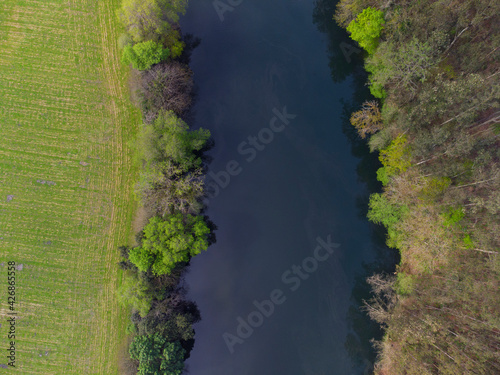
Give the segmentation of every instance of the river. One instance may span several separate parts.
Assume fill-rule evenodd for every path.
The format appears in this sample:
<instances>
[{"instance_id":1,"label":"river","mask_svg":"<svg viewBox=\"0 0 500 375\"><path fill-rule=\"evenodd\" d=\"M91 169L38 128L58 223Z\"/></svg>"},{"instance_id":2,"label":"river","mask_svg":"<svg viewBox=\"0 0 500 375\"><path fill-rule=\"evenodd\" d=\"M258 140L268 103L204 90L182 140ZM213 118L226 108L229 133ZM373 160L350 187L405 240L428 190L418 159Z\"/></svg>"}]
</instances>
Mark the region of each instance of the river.
<instances>
[{"instance_id":1,"label":"river","mask_svg":"<svg viewBox=\"0 0 500 375\"><path fill-rule=\"evenodd\" d=\"M196 325L196 343L187 364L192 375L337 375L371 373L374 352L369 341L372 337L380 338L380 331L359 308L363 299L368 297L365 279L376 269L390 269L394 263L375 228L365 218L370 182L374 179L373 156L346 130L346 103L356 104L357 89L354 56L360 53L342 41L346 33L332 25L331 14L324 11L320 23L328 25L328 32L321 32L313 19L316 3L311 0L226 0L220 1L190 0L189 10L181 20L182 31L201 38L201 44L194 50L191 61L197 87L197 96L190 126L209 128L216 145L210 152L209 185L211 193L207 213L217 226L217 243L193 259L186 279L190 298L197 302L204 319ZM331 75L343 71L341 77Z\"/></svg>"}]
</instances>

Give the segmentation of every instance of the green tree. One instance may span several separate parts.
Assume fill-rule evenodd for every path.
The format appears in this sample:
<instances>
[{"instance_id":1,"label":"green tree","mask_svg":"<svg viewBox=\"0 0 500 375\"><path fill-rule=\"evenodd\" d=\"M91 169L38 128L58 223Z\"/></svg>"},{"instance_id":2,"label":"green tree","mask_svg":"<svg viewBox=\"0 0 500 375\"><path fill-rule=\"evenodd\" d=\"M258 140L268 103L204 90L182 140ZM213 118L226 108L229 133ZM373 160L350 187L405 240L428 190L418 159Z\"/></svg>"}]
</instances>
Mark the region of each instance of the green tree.
<instances>
[{"instance_id":1,"label":"green tree","mask_svg":"<svg viewBox=\"0 0 500 375\"><path fill-rule=\"evenodd\" d=\"M172 342L168 342L167 339L159 334L144 336L136 336L130 345L129 352L131 359L135 360L139 362L138 375L178 375L182 374L184 367L185 350L182 347L179 341Z\"/></svg>"},{"instance_id":2,"label":"green tree","mask_svg":"<svg viewBox=\"0 0 500 375\"><path fill-rule=\"evenodd\" d=\"M143 131L139 136L138 144L142 151L148 154L146 158L149 160L162 161L170 160L174 162L185 171L201 166L201 159L197 154L205 145L210 136L210 132L205 129L190 131L188 125L174 114L172 111L161 111L151 125L146 125Z\"/></svg>"},{"instance_id":3,"label":"green tree","mask_svg":"<svg viewBox=\"0 0 500 375\"><path fill-rule=\"evenodd\" d=\"M133 69L142 70L148 70L152 66L166 60L170 53L169 49L163 47L159 44L151 40L144 42L138 43L133 46L129 44L124 46L122 53L122 62L125 64L132 64Z\"/></svg>"},{"instance_id":4,"label":"green tree","mask_svg":"<svg viewBox=\"0 0 500 375\"><path fill-rule=\"evenodd\" d=\"M174 342L167 343L163 351L162 361L160 366L160 370L165 372L166 375L179 375L183 373L184 367L184 363L185 351L182 347L178 341Z\"/></svg>"},{"instance_id":5,"label":"green tree","mask_svg":"<svg viewBox=\"0 0 500 375\"><path fill-rule=\"evenodd\" d=\"M169 47L178 40L178 32L171 26L179 21L179 14L184 14L187 6L187 0L123 0L121 7L117 13L126 30L136 43L143 42L149 40L160 42L165 42L170 38L170 43L164 43Z\"/></svg>"},{"instance_id":6,"label":"green tree","mask_svg":"<svg viewBox=\"0 0 500 375\"><path fill-rule=\"evenodd\" d=\"M351 38L355 41L370 54L373 54L378 44L378 41L384 26L384 15L382 11L371 7L365 9L357 16L355 20L351 21L347 27L347 31L351 34Z\"/></svg>"},{"instance_id":7,"label":"green tree","mask_svg":"<svg viewBox=\"0 0 500 375\"><path fill-rule=\"evenodd\" d=\"M387 185L391 176L398 174L403 172L411 166L410 155L410 150L408 146L406 137L402 135L393 140L389 146L381 150L379 157L379 159L384 166L377 171L377 178L385 185Z\"/></svg>"},{"instance_id":8,"label":"green tree","mask_svg":"<svg viewBox=\"0 0 500 375\"><path fill-rule=\"evenodd\" d=\"M121 286L118 290L118 301L125 306L131 306L138 311L143 318L150 310L153 297L149 291L148 285L140 278L137 277L137 273L133 273L130 275L126 275Z\"/></svg>"},{"instance_id":9,"label":"green tree","mask_svg":"<svg viewBox=\"0 0 500 375\"><path fill-rule=\"evenodd\" d=\"M437 54L439 50L438 47L444 43L437 39L441 38L441 34L435 33L433 38L425 42L421 42L415 37L402 45L396 45L391 42L383 42L371 56L367 59L365 69L371 73L370 77L371 91L377 98L377 92L389 83L394 83L399 87L401 86L412 91L416 89L418 82L424 82L429 74L429 69L438 63Z\"/></svg>"},{"instance_id":10,"label":"green tree","mask_svg":"<svg viewBox=\"0 0 500 375\"><path fill-rule=\"evenodd\" d=\"M369 205L369 210L367 216L369 220L376 224L382 224L387 228L388 232L387 245L393 247L397 247L398 239L400 235L400 231L396 228L400 221L409 210L407 206L393 204L382 194L375 193L370 196Z\"/></svg>"},{"instance_id":11,"label":"green tree","mask_svg":"<svg viewBox=\"0 0 500 375\"><path fill-rule=\"evenodd\" d=\"M130 253L130 261L136 265L140 271L146 271L150 268L155 275L164 275L170 273L177 263L188 261L190 257L197 255L208 248L210 230L207 225L202 216L185 215L185 217L180 213L171 215L165 220L157 216L150 219L144 230L144 235L141 246L133 248Z\"/></svg>"}]
</instances>

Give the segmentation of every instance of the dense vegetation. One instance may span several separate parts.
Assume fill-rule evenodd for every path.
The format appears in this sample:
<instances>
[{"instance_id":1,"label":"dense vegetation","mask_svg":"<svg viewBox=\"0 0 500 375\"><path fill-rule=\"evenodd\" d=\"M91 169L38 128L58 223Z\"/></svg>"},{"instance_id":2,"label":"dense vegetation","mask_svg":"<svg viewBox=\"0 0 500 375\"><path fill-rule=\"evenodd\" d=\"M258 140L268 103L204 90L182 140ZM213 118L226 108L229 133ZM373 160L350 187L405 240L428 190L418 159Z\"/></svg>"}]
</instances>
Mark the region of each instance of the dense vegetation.
<instances>
[{"instance_id":1,"label":"dense vegetation","mask_svg":"<svg viewBox=\"0 0 500 375\"><path fill-rule=\"evenodd\" d=\"M343 0L338 3L335 18L366 51L365 68L369 73L369 90L378 101L368 101L352 115L351 122L362 138L367 138L371 151L378 151L382 167L376 172L384 190L370 197L368 219L387 228L387 244L400 250L401 260L394 275L376 274L369 279L374 297L366 306L369 315L386 328L384 339L376 344L379 352L375 374L500 374L500 300L499 296L500 198L499 100L500 96L500 2L491 0L442 1L420 1Z\"/></svg>"},{"instance_id":2,"label":"dense vegetation","mask_svg":"<svg viewBox=\"0 0 500 375\"><path fill-rule=\"evenodd\" d=\"M142 111L143 119L135 144L137 158L141 166L140 175L136 187L136 194L149 221L137 235L137 245L120 247L122 260L119 264L126 274L125 279L118 291L119 301L132 308L131 322L128 329L132 335L129 351L130 356L128 371L142 375L180 375L184 370L184 362L194 344L194 331L192 325L201 319L195 303L186 300L181 278L191 258L207 249L214 239L213 226L202 213L204 192L202 152L206 149L211 134L205 129L191 130L182 118L190 106L193 86L192 74L187 64L189 49L185 52L186 43L182 40L178 24L178 14L184 13L187 0L124 0L118 14L126 32L119 39L123 64L130 64L136 71L132 94Z\"/></svg>"}]
</instances>

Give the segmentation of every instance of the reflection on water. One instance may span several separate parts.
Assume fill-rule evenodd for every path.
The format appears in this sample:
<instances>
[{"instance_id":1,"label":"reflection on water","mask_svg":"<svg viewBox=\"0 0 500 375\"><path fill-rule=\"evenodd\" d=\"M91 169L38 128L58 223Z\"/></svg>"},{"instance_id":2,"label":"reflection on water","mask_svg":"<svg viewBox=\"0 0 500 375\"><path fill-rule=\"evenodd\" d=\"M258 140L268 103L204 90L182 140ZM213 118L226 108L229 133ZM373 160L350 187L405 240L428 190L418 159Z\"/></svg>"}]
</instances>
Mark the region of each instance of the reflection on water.
<instances>
[{"instance_id":1,"label":"reflection on water","mask_svg":"<svg viewBox=\"0 0 500 375\"><path fill-rule=\"evenodd\" d=\"M379 188L374 179L376 159L356 137L346 121L352 108L359 105L366 94L359 55L352 53L349 64L339 44L349 42L347 35L332 22L333 6L329 1L281 0L244 1L220 21L211 1L191 0L189 10L181 23L184 31L201 38L201 44L193 53L191 64L199 91L193 112L194 125L211 129L216 145L211 152L213 160L209 167L213 174L228 170L228 163L236 160L241 168L209 203L207 213L218 226L217 243L206 252L193 259L187 281L190 287L189 297L198 303L203 319L196 327L196 343L188 363L192 374L215 375L277 375L362 374L369 373L374 354L370 344L371 337L380 338L380 331L359 308L369 295L365 280L374 270L385 269L392 262L378 234L365 218L369 190ZM285 107L297 117L267 143L258 138L262 129L270 126L273 109ZM313 257L317 239L328 237L340 245L326 260L301 276L297 267L310 267L303 260ZM255 303L271 299L271 292L277 289L283 291L286 301L274 307L273 313L259 320ZM252 142L248 137L256 137L259 147L252 162L247 162L237 148L243 141ZM282 278L287 270L302 278L299 287L292 291ZM238 336L237 325L253 321L256 327L243 339ZM240 340L230 352L223 333L229 333Z\"/></svg>"}]
</instances>

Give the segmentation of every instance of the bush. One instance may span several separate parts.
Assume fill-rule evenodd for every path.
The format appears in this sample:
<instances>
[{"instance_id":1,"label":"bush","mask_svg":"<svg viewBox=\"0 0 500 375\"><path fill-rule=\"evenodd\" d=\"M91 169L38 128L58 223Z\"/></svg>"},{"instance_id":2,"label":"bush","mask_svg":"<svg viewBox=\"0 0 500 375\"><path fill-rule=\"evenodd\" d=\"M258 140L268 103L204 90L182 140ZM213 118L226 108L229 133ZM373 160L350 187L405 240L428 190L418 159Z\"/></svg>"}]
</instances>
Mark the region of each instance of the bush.
<instances>
[{"instance_id":1,"label":"bush","mask_svg":"<svg viewBox=\"0 0 500 375\"><path fill-rule=\"evenodd\" d=\"M169 47L173 45L178 39L178 33L173 26L179 21L179 14L184 14L187 4L187 0L122 0L121 6L118 12L118 16L128 33L137 44L146 41L151 40L162 43Z\"/></svg>"},{"instance_id":2,"label":"bush","mask_svg":"<svg viewBox=\"0 0 500 375\"><path fill-rule=\"evenodd\" d=\"M178 341L174 342L168 342L167 339L158 334L144 336L136 336L130 346L129 351L131 358L139 362L138 375L178 375L182 374L184 367L185 351Z\"/></svg>"},{"instance_id":3,"label":"bush","mask_svg":"<svg viewBox=\"0 0 500 375\"><path fill-rule=\"evenodd\" d=\"M389 228L394 226L400 221L407 209L405 206L398 206L390 203L384 195L375 193L370 196L369 205L368 219L376 224L382 224L386 227Z\"/></svg>"},{"instance_id":4,"label":"bush","mask_svg":"<svg viewBox=\"0 0 500 375\"><path fill-rule=\"evenodd\" d=\"M142 70L147 70L152 66L166 60L170 53L169 49L163 47L159 44L153 41L147 41L131 45L129 44L124 46L122 53L122 62L125 64L132 64L133 69Z\"/></svg>"},{"instance_id":5,"label":"bush","mask_svg":"<svg viewBox=\"0 0 500 375\"><path fill-rule=\"evenodd\" d=\"M395 291L400 295L409 295L413 292L414 286L416 282L416 277L413 275L407 274L403 272L399 272L398 274L397 272L397 280L395 286Z\"/></svg>"},{"instance_id":6,"label":"bush","mask_svg":"<svg viewBox=\"0 0 500 375\"><path fill-rule=\"evenodd\" d=\"M401 173L411 166L410 157L410 151L408 146L406 137L404 135L398 137L391 142L391 144L380 152L379 159L385 167L385 172L384 172L387 176L391 176L395 174Z\"/></svg>"},{"instance_id":7,"label":"bush","mask_svg":"<svg viewBox=\"0 0 500 375\"><path fill-rule=\"evenodd\" d=\"M151 307L151 305L153 298L146 283L145 283L139 278L135 272L130 275L125 276L122 284L118 290L118 299L120 303L125 306L131 306L138 311L141 316L146 316Z\"/></svg>"},{"instance_id":8,"label":"bush","mask_svg":"<svg viewBox=\"0 0 500 375\"><path fill-rule=\"evenodd\" d=\"M372 7L368 7L361 12L356 18L355 20L351 21L347 27L347 31L351 34L351 38L355 41L370 54L373 54L378 44L378 41L382 31L385 22L383 12Z\"/></svg>"},{"instance_id":9,"label":"bush","mask_svg":"<svg viewBox=\"0 0 500 375\"><path fill-rule=\"evenodd\" d=\"M202 216L185 215L185 217L180 213L169 216L166 220L159 217L152 217L144 229L144 237L142 240L142 245L131 250L129 258L141 271L146 271L151 270L156 276L169 274L178 263L187 262L189 258L198 254L207 249L209 245L209 236L210 230L207 225Z\"/></svg>"},{"instance_id":10,"label":"bush","mask_svg":"<svg viewBox=\"0 0 500 375\"><path fill-rule=\"evenodd\" d=\"M205 145L210 136L210 132L204 129L200 129L195 131L190 131L188 125L176 116L174 112L170 111L161 111L151 125L145 125L139 135L137 143L140 152L142 152L146 163L150 163L155 162L160 164L169 161L174 163L184 172L200 167L202 162L198 153ZM155 170L154 173L161 173L161 164L159 170Z\"/></svg>"}]
</instances>

